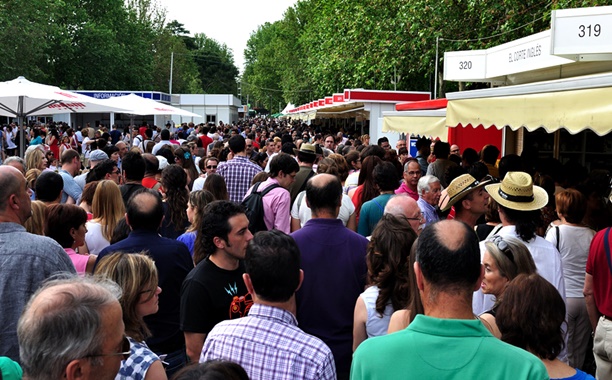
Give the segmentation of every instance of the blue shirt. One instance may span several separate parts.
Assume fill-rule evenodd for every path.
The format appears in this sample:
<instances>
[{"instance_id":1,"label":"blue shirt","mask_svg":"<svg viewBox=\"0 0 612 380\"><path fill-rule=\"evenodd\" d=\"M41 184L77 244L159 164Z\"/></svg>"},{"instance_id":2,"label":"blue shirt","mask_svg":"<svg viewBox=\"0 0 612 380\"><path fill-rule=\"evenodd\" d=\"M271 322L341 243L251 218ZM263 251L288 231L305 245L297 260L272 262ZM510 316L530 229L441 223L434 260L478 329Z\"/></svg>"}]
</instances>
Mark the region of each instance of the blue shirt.
<instances>
[{"instance_id":1,"label":"blue shirt","mask_svg":"<svg viewBox=\"0 0 612 380\"><path fill-rule=\"evenodd\" d=\"M434 206L431 205L421 198L417 199L417 203L420 209L423 214L425 220L424 227L429 224L435 222L439 220L439 217Z\"/></svg>"},{"instance_id":2,"label":"blue shirt","mask_svg":"<svg viewBox=\"0 0 612 380\"><path fill-rule=\"evenodd\" d=\"M73 198L76 204L79 204L82 193L82 189L81 188L74 179L74 178L70 173L62 169L58 171L62 178L64 187L63 186L63 191L61 201L61 203L66 203L69 196Z\"/></svg>"}]
</instances>

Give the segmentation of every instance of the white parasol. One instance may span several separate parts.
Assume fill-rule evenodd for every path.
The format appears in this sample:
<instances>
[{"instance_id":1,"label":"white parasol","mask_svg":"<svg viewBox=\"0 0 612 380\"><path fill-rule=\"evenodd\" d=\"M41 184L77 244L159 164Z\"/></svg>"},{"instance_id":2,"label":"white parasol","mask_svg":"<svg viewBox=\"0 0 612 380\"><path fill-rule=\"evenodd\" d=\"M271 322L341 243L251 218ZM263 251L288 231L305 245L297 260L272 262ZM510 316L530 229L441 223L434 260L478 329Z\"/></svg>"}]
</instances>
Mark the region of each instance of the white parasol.
<instances>
[{"instance_id":1,"label":"white parasol","mask_svg":"<svg viewBox=\"0 0 612 380\"><path fill-rule=\"evenodd\" d=\"M141 97L132 93L127 95L109 98L102 101L111 106L115 106L128 109L130 110L122 113L126 113L138 115L176 115L188 117L201 117L203 116L176 107L158 102L154 100Z\"/></svg>"},{"instance_id":2,"label":"white parasol","mask_svg":"<svg viewBox=\"0 0 612 380\"><path fill-rule=\"evenodd\" d=\"M112 106L100 100L62 89L58 87L32 82L21 76L13 80L4 82L0 82L0 115L18 117L20 128L21 128L22 119L28 116L58 114L62 113L111 112L125 112L126 108L114 105ZM20 132L20 155L23 155L24 143L24 134Z\"/></svg>"}]
</instances>

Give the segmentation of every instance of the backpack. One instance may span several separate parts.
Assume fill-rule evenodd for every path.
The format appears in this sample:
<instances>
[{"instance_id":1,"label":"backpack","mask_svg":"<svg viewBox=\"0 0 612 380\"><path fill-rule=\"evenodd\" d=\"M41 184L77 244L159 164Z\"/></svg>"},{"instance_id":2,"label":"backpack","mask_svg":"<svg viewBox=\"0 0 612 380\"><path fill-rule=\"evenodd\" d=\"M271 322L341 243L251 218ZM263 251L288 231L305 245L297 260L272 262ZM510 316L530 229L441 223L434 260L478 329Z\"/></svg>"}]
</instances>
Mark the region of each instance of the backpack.
<instances>
[{"instance_id":1,"label":"backpack","mask_svg":"<svg viewBox=\"0 0 612 380\"><path fill-rule=\"evenodd\" d=\"M248 228L253 235L257 232L262 231L267 231L268 229L264 221L264 216L263 197L272 190L281 186L277 184L272 184L259 193L258 189L262 182L258 182L253 187L251 192L242 202L242 204L245 208L245 212L249 222Z\"/></svg>"}]
</instances>

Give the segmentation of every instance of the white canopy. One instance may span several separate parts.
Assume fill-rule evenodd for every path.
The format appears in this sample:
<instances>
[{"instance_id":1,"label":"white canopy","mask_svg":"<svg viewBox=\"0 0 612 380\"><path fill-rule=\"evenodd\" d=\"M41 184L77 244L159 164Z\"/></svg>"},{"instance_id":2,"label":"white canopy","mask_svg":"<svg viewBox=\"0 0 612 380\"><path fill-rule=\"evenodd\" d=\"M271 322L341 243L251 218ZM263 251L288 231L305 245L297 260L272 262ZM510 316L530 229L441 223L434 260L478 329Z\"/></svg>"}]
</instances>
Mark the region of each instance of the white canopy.
<instances>
[{"instance_id":1,"label":"white canopy","mask_svg":"<svg viewBox=\"0 0 612 380\"><path fill-rule=\"evenodd\" d=\"M38 115L48 115L64 113L111 112L124 112L126 108L119 106L112 106L97 99L62 89L58 87L32 82L21 76L13 80L4 82L0 82L0 115L5 116L24 117Z\"/></svg>"},{"instance_id":2,"label":"white canopy","mask_svg":"<svg viewBox=\"0 0 612 380\"><path fill-rule=\"evenodd\" d=\"M108 98L101 101L110 106L114 106L128 109L128 111L124 111L120 113L126 113L140 115L176 115L188 117L201 117L203 116L176 107L158 102L154 100L141 97L132 93L128 95Z\"/></svg>"}]
</instances>

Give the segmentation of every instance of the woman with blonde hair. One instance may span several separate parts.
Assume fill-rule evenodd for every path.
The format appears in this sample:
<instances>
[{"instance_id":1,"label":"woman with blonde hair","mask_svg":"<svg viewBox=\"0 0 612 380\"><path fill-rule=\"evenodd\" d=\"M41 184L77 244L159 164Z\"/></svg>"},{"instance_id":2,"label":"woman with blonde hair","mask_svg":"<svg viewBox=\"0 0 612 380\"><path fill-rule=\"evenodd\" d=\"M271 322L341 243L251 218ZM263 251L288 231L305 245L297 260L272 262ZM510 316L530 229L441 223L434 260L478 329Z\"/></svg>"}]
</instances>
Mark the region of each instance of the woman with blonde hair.
<instances>
[{"instance_id":1,"label":"woman with blonde hair","mask_svg":"<svg viewBox=\"0 0 612 380\"><path fill-rule=\"evenodd\" d=\"M27 231L33 234L44 236L44 230L46 209L46 205L41 201L31 201L31 217L27 219L24 225Z\"/></svg>"},{"instance_id":2,"label":"woman with blonde hair","mask_svg":"<svg viewBox=\"0 0 612 380\"><path fill-rule=\"evenodd\" d=\"M32 192L31 200L37 199L35 197L35 185L36 181L40 175L41 174L41 170L37 169L30 169L26 172L25 176L28 187Z\"/></svg>"},{"instance_id":3,"label":"woman with blonde hair","mask_svg":"<svg viewBox=\"0 0 612 380\"><path fill-rule=\"evenodd\" d=\"M122 360L117 379L167 379L166 373L159 357L148 348L144 340L152 335L143 318L148 315L155 314L158 310L158 297L162 290L158 285L158 274L153 260L144 254L140 253L130 254L114 253L101 259L97 265L93 274L107 278L117 283L122 288L122 294L119 300L123 313L123 320L125 327L125 333L130 344L130 356Z\"/></svg>"},{"instance_id":4,"label":"woman with blonde hair","mask_svg":"<svg viewBox=\"0 0 612 380\"><path fill-rule=\"evenodd\" d=\"M79 252L86 252L97 255L100 251L109 245L116 225L125 213L125 208L119 187L113 180L104 180L99 182L96 188L93 199L92 206L93 219L87 223L86 227L88 231L85 240L85 251L80 249Z\"/></svg>"},{"instance_id":5,"label":"woman with blonde hair","mask_svg":"<svg viewBox=\"0 0 612 380\"><path fill-rule=\"evenodd\" d=\"M41 149L32 149L27 155L25 159L26 163L26 172L31 169L37 169L41 171L45 170L47 167L47 160L44 153Z\"/></svg>"}]
</instances>

